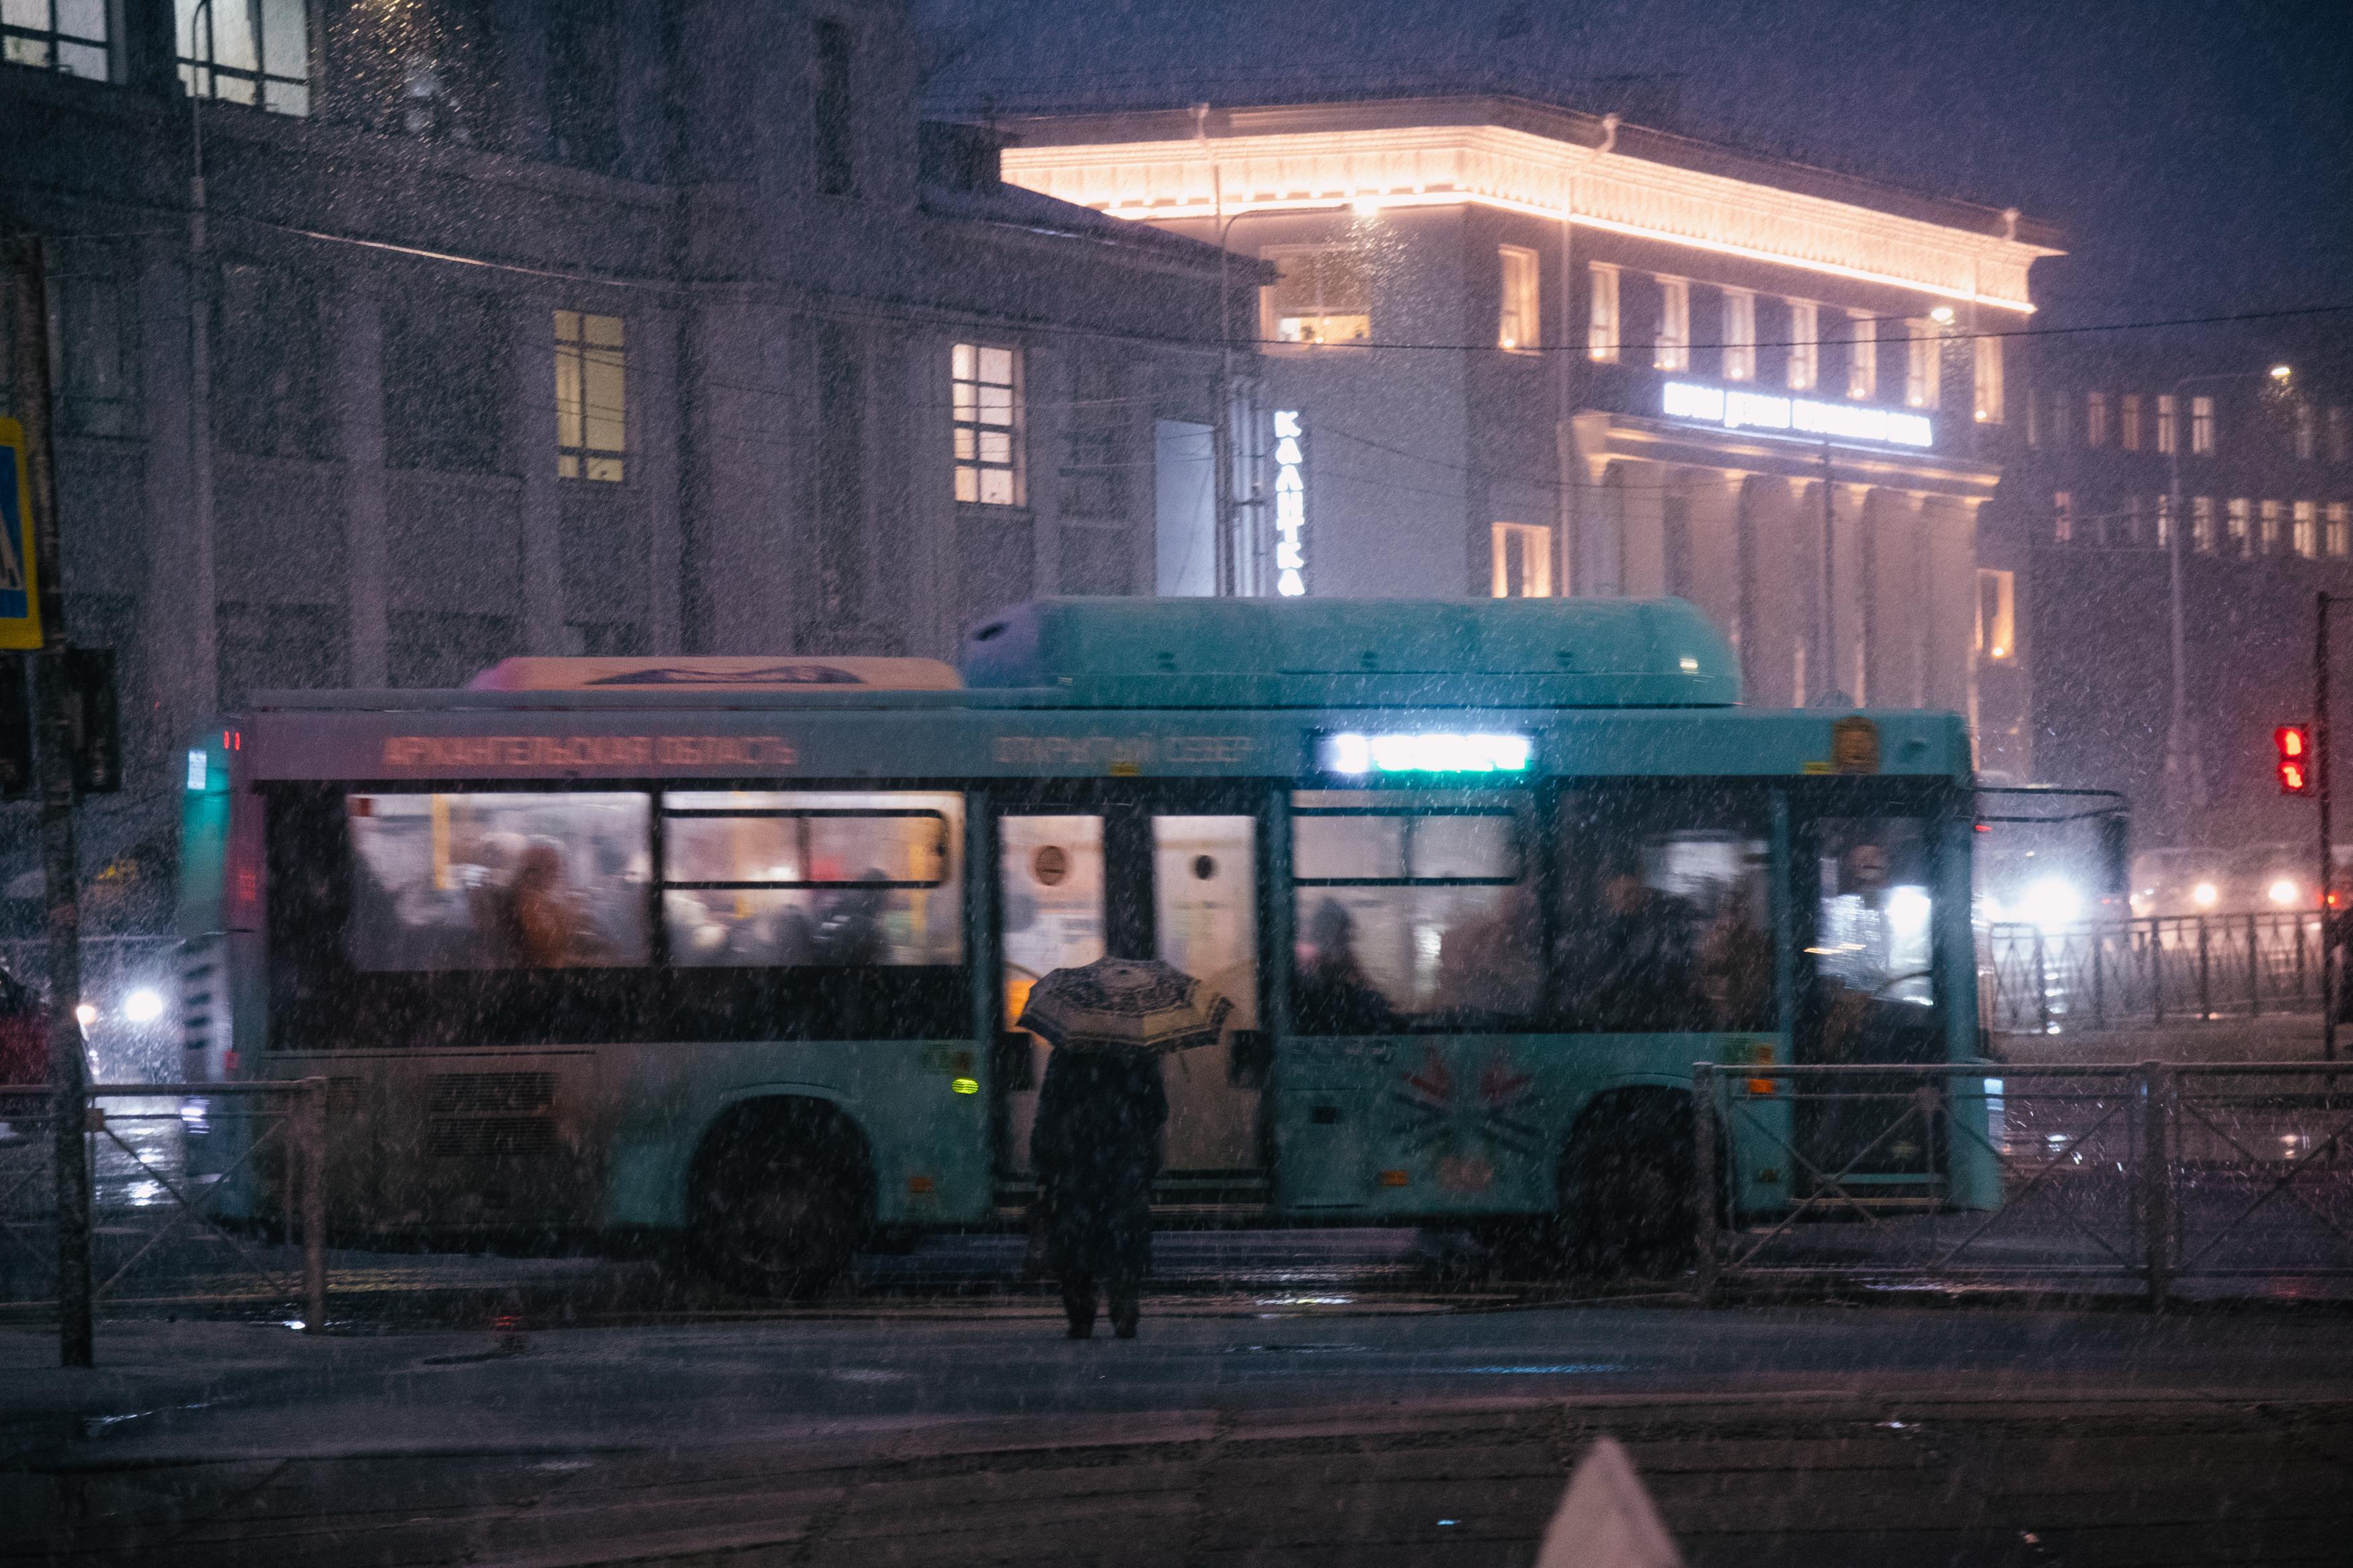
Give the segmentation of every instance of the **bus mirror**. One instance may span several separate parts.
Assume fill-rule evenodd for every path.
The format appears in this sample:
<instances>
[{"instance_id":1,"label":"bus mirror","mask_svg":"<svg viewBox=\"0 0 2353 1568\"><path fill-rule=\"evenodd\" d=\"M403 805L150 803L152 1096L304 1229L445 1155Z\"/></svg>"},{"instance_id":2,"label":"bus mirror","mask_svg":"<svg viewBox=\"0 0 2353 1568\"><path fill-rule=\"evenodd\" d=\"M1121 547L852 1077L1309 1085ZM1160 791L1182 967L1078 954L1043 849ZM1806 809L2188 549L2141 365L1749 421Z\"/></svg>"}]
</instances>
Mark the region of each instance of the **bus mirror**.
<instances>
[{"instance_id":1,"label":"bus mirror","mask_svg":"<svg viewBox=\"0 0 2353 1568\"><path fill-rule=\"evenodd\" d=\"M2103 895L2115 898L2127 898L2130 894L2130 818L2122 812L2101 816L2098 823Z\"/></svg>"},{"instance_id":2,"label":"bus mirror","mask_svg":"<svg viewBox=\"0 0 2353 1568\"><path fill-rule=\"evenodd\" d=\"M995 1039L991 1073L993 1084L1002 1090L1024 1090L1037 1088L1033 1052L1034 1037L1027 1031L999 1031Z\"/></svg>"},{"instance_id":3,"label":"bus mirror","mask_svg":"<svg viewBox=\"0 0 2353 1568\"><path fill-rule=\"evenodd\" d=\"M1233 1087L1249 1089L1263 1089L1273 1060L1272 1036L1268 1031L1254 1029L1239 1029L1229 1032L1229 1082Z\"/></svg>"}]
</instances>

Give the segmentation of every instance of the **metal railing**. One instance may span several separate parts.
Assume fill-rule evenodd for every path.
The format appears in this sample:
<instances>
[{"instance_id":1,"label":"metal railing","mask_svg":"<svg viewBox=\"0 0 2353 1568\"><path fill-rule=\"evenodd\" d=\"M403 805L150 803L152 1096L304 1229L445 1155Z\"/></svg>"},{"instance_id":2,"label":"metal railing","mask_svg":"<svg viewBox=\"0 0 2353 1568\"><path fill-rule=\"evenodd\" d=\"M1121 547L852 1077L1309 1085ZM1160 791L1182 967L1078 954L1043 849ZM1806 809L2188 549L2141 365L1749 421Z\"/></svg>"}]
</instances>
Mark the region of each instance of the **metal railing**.
<instances>
[{"instance_id":1,"label":"metal railing","mask_svg":"<svg viewBox=\"0 0 2353 1568\"><path fill-rule=\"evenodd\" d=\"M1978 931L1981 1020L1997 1031L2048 1033L2073 1028L2261 1016L2266 1013L2316 1012L2321 1005L2322 918L2316 910L2156 917L2045 927L2022 921L1988 924Z\"/></svg>"},{"instance_id":2,"label":"metal railing","mask_svg":"<svg viewBox=\"0 0 2353 1568\"><path fill-rule=\"evenodd\" d=\"M88 1088L79 1109L91 1203L87 1215L60 1213L57 1202L57 1100L46 1088L0 1089L0 1307L37 1313L73 1313L80 1293L58 1271L76 1235L87 1239L90 1305L161 1307L262 1300L299 1309L306 1331L322 1328L326 1313L327 1080L309 1079L226 1083L101 1084ZM201 1123L209 1146L225 1152L207 1168L186 1158L189 1135ZM233 1222L223 1207L229 1193L244 1194L247 1214ZM266 1199L266 1212L254 1214L256 1194Z\"/></svg>"},{"instance_id":3,"label":"metal railing","mask_svg":"<svg viewBox=\"0 0 2353 1568\"><path fill-rule=\"evenodd\" d=\"M1972 1064L1694 1069L1693 1098L1699 1174L1697 1252L1703 1293L1721 1281L1852 1278L1926 1283L2133 1281L2158 1306L2190 1280L2211 1291L2296 1288L2296 1281L2353 1279L2353 1067L2311 1064L2094 1067ZM1767 1209L1715 1173L1729 1149L1744 1151L1744 1174L1769 1165L1788 1201Z\"/></svg>"}]
</instances>

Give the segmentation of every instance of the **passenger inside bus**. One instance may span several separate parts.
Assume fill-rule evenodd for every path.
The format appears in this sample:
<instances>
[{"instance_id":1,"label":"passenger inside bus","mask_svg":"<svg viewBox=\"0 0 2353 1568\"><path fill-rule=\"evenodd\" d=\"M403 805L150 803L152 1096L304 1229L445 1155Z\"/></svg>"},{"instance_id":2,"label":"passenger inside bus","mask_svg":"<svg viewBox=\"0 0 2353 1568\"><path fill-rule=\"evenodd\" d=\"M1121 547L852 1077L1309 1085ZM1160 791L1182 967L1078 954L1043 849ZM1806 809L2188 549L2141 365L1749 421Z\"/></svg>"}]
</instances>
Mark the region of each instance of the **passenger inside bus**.
<instances>
[{"instance_id":1,"label":"passenger inside bus","mask_svg":"<svg viewBox=\"0 0 2353 1568\"><path fill-rule=\"evenodd\" d=\"M1503 889L1492 907L1449 928L1440 941L1437 1012L1459 1026L1500 1015L1511 1018L1527 1017L1538 1008L1543 986L1542 922L1534 885L1522 880Z\"/></svg>"},{"instance_id":2,"label":"passenger inside bus","mask_svg":"<svg viewBox=\"0 0 2353 1568\"><path fill-rule=\"evenodd\" d=\"M1612 858L1601 874L1598 906L1573 911L1563 970L1567 1005L1577 1029L1596 1032L1647 1032L1707 1029L1713 1023L1700 983L1697 912L1689 901L1647 884L1639 858L1621 852Z\"/></svg>"},{"instance_id":3,"label":"passenger inside bus","mask_svg":"<svg viewBox=\"0 0 2353 1568\"><path fill-rule=\"evenodd\" d=\"M1356 921L1335 898L1325 897L1318 903L1305 924L1293 999L1296 1026L1305 1033L1330 1035L1361 1035L1394 1032L1402 1022L1381 992L1366 974L1356 952Z\"/></svg>"}]
</instances>

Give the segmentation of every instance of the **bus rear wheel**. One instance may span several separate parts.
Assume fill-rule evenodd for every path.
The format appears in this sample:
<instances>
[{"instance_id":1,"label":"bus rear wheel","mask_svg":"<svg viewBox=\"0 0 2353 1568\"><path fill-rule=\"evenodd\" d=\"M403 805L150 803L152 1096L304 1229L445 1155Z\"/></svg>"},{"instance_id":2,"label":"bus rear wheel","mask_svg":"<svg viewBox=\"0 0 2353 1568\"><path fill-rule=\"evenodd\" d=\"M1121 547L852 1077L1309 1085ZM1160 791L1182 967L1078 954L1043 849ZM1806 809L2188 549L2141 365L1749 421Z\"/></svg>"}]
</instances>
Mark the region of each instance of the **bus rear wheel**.
<instances>
[{"instance_id":1,"label":"bus rear wheel","mask_svg":"<svg viewBox=\"0 0 2353 1568\"><path fill-rule=\"evenodd\" d=\"M1629 1092L1602 1096L1582 1119L1559 1167L1560 1223L1566 1264L1574 1272L1600 1275L1670 1276L1690 1267L1695 1254L1693 1199L1695 1161L1687 1100L1663 1093Z\"/></svg>"},{"instance_id":2,"label":"bus rear wheel","mask_svg":"<svg viewBox=\"0 0 2353 1568\"><path fill-rule=\"evenodd\" d=\"M870 1174L862 1141L830 1108L803 1109L788 1103L781 1108L740 1108L707 1139L694 1183L694 1239L705 1268L731 1289L765 1298L801 1300L819 1296L849 1268L865 1235L872 1210Z\"/></svg>"}]
</instances>

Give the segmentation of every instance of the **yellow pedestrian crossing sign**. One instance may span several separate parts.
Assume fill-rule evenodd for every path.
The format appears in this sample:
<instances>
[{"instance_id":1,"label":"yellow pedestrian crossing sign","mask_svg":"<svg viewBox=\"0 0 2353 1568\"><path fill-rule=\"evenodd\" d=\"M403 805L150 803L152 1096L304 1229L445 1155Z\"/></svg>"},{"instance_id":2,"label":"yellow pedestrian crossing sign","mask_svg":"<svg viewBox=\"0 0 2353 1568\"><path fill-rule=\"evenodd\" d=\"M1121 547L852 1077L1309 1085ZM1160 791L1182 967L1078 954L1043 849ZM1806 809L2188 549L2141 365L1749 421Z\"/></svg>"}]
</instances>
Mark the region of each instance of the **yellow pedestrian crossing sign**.
<instances>
[{"instance_id":1,"label":"yellow pedestrian crossing sign","mask_svg":"<svg viewBox=\"0 0 2353 1568\"><path fill-rule=\"evenodd\" d=\"M22 426L16 420L0 418L0 649L37 649L42 643L32 530L32 508Z\"/></svg>"}]
</instances>

